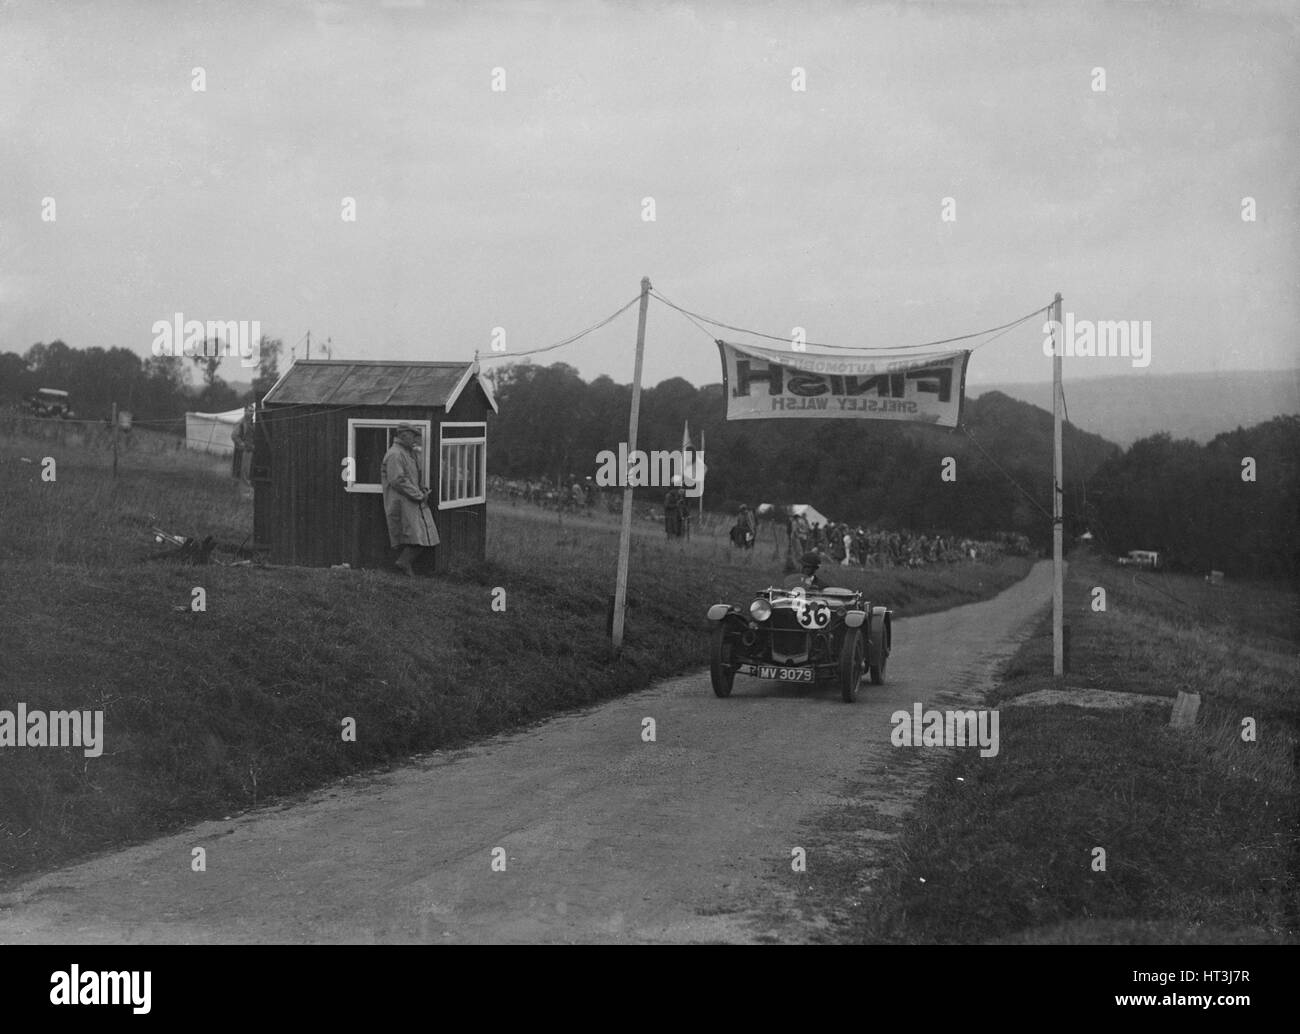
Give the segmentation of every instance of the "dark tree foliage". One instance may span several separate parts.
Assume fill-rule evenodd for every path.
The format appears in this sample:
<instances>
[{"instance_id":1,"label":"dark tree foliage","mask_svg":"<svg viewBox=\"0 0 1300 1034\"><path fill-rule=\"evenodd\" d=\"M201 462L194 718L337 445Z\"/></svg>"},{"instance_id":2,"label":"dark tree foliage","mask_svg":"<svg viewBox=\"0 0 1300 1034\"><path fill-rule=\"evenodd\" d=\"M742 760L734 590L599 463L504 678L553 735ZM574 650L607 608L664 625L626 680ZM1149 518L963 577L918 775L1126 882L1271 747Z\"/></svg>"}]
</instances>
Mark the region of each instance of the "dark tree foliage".
<instances>
[{"instance_id":1,"label":"dark tree foliage","mask_svg":"<svg viewBox=\"0 0 1300 1034\"><path fill-rule=\"evenodd\" d=\"M1300 416L1281 416L1253 427L1226 432L1205 445L1160 434L1137 442L1126 452L1100 468L1091 487L1098 519L1096 530L1108 548L1121 553L1134 549L1157 550L1173 569L1204 571L1217 568L1230 576L1296 578L1300 571L1297 543L1300 520ZM1254 480L1246 480L1249 459L1254 461Z\"/></svg>"},{"instance_id":2,"label":"dark tree foliage","mask_svg":"<svg viewBox=\"0 0 1300 1034\"><path fill-rule=\"evenodd\" d=\"M183 358L153 357L143 360L132 351L119 347L106 350L98 346L78 351L57 340L50 343L36 343L23 355L0 353L0 404L15 404L41 387L69 391L77 419L101 420L110 417L113 403L132 413L137 422L183 435L185 411L228 411L240 405L244 398L217 375L215 363L206 365L200 391L190 387L189 364ZM270 354L277 359L276 342L271 342ZM263 374L268 369L263 352ZM276 369L272 359L269 370Z\"/></svg>"},{"instance_id":3,"label":"dark tree foliage","mask_svg":"<svg viewBox=\"0 0 1300 1034\"><path fill-rule=\"evenodd\" d=\"M34 344L22 358L9 352L0 357L0 369L5 373L0 379L0 397L11 403L21 400L23 396L39 388L54 388L70 392L74 410L79 418L100 419L110 416L112 403L116 400L121 408L135 412L147 377L141 358L125 348L76 350L57 340L48 344Z\"/></svg>"},{"instance_id":4,"label":"dark tree foliage","mask_svg":"<svg viewBox=\"0 0 1300 1034\"><path fill-rule=\"evenodd\" d=\"M263 335L259 343L259 353L258 372L252 383L251 390L253 398L260 399L272 388L280 376L279 363L283 353L283 342L279 339L273 339Z\"/></svg>"}]
</instances>

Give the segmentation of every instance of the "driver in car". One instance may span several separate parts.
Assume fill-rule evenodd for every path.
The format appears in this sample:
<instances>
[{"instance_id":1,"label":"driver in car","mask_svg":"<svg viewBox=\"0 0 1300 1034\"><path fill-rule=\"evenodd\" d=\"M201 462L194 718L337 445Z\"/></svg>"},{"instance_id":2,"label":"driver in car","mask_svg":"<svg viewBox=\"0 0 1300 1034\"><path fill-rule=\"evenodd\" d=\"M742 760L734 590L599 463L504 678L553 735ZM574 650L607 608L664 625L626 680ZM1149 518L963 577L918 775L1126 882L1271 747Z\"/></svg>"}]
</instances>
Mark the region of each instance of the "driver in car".
<instances>
[{"instance_id":1,"label":"driver in car","mask_svg":"<svg viewBox=\"0 0 1300 1034\"><path fill-rule=\"evenodd\" d=\"M793 588L797 585L806 589L826 589L826 583L816 575L816 571L822 564L822 555L813 548L803 555L801 561L803 570L801 575L790 575L785 583L785 588Z\"/></svg>"}]
</instances>

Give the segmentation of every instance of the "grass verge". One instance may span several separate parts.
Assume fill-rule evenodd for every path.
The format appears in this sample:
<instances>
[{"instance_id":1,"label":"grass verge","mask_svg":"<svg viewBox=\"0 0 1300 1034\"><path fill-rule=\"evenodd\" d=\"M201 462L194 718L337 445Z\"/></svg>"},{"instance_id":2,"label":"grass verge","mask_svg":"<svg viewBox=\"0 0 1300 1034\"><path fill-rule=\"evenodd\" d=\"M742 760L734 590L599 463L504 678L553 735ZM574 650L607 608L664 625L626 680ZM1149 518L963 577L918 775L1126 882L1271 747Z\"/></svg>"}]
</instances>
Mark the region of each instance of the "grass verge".
<instances>
[{"instance_id":1,"label":"grass verge","mask_svg":"<svg viewBox=\"0 0 1300 1034\"><path fill-rule=\"evenodd\" d=\"M1001 751L992 759L958 747L927 757L931 786L914 809L900 820L850 808L837 822L896 833L877 870L869 873L846 865L821 895L855 902L840 932L853 941L905 943L1293 943L1297 938L1297 721L1300 716L1295 593L1272 586L1208 586L1197 579L1132 573L1085 554L1071 563L1066 600L1073 641L1065 695L1089 688L1166 698L1149 706L1100 711L1067 705L1017 706L1015 698L1057 687L1051 672L1050 616L1010 662L988 705L1000 709ZM1196 727L1182 732L1169 727L1172 698L1180 690L1203 695ZM899 750L886 767L915 765L913 752ZM1092 610L1095 586L1106 589L1106 611ZM1245 719L1254 719L1255 740L1243 740Z\"/></svg>"}]
</instances>

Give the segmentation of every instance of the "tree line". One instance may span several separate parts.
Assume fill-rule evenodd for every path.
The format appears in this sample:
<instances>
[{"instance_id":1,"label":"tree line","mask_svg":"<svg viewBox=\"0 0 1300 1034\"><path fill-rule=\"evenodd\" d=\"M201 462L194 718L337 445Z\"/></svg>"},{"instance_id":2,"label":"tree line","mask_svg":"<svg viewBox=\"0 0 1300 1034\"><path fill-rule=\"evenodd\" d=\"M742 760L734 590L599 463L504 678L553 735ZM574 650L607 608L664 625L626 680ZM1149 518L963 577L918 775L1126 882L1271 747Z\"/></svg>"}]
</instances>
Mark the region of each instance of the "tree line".
<instances>
[{"instance_id":1,"label":"tree line","mask_svg":"<svg viewBox=\"0 0 1300 1034\"><path fill-rule=\"evenodd\" d=\"M988 539L1002 532L1021 532L1040 545L1050 541L1051 414L996 392L965 402L962 432L917 424L874 421L791 419L727 422L721 384L696 387L680 377L642 390L637 445L643 451L680 449L685 424L696 449L704 442L706 467L705 508L735 513L741 503L810 504L829 518L886 529L940 532ZM489 434L489 469L506 478L547 477L554 483L595 474L597 454L627 440L631 388L604 375L587 384L571 366L559 362L550 366L512 365L493 373L500 411ZM1067 510L1082 506L1086 481L1119 447L1071 426L1067 428ZM942 480L946 458L954 459L955 480ZM638 490L647 501L663 494L663 488Z\"/></svg>"},{"instance_id":2,"label":"tree line","mask_svg":"<svg viewBox=\"0 0 1300 1034\"><path fill-rule=\"evenodd\" d=\"M187 411L226 412L265 394L279 377L279 362L283 349L281 341L263 336L260 343L260 361L251 388L238 391L219 375L221 359L216 346L206 350L212 354L190 358L162 356L143 359L134 352L122 347L75 349L60 340L32 345L23 355L11 352L0 353L0 402L13 405L42 387L69 391L77 419L108 420L114 403L131 413L137 422L184 434L184 415Z\"/></svg>"},{"instance_id":3,"label":"tree line","mask_svg":"<svg viewBox=\"0 0 1300 1034\"><path fill-rule=\"evenodd\" d=\"M1122 553L1132 549L1156 550L1172 568L1204 572L1216 568L1231 576L1295 579L1300 573L1297 526L1300 521L1300 416L1290 415L1221 434L1205 445L1160 434L1139 441L1097 471L1089 492L1096 533L1109 549Z\"/></svg>"},{"instance_id":4,"label":"tree line","mask_svg":"<svg viewBox=\"0 0 1300 1034\"><path fill-rule=\"evenodd\" d=\"M1022 533L1041 549L1051 543L1052 414L995 391L964 402L961 430L879 421L792 419L727 422L721 384L696 387L680 377L642 391L637 444L642 451L679 449L687 422L694 447L705 442L705 509L735 513L741 503L810 504L833 520L883 529L992 539L1001 533ZM1224 434L1205 445L1157 434L1126 449L1066 423L1063 433L1064 501L1067 541L1090 531L1113 554L1152 548L1174 569L1257 577L1296 576L1300 571L1296 548L1300 503L1300 417L1284 417ZM627 439L631 388L602 375L588 384L566 363L511 366L492 373L501 410L489 434L489 468L505 478L547 477L554 483L595 474L597 454ZM1255 459L1256 481L1243 480L1243 459ZM640 489L637 497L652 502L663 489ZM954 460L952 482L941 479L947 458Z\"/></svg>"}]
</instances>

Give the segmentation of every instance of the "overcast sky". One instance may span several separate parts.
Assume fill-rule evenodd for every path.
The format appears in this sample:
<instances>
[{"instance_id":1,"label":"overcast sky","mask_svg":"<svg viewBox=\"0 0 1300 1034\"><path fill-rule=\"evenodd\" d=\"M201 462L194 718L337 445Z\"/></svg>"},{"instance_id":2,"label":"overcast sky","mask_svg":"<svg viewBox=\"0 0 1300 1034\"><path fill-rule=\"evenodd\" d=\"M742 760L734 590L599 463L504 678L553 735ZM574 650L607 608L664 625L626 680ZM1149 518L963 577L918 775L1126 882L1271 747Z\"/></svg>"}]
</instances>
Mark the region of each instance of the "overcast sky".
<instances>
[{"instance_id":1,"label":"overcast sky","mask_svg":"<svg viewBox=\"0 0 1300 1034\"><path fill-rule=\"evenodd\" d=\"M1056 290L1079 319L1152 321L1152 373L1293 367L1299 359L1300 42L1296 4L1164 4L518 3L0 3L0 352L60 338L75 347L123 346L148 356L157 319L252 320L289 344L332 338L336 358L469 359L503 326L510 351L550 344L600 320L637 295L641 276L682 306L745 327L843 345L891 347L998 326L1048 303ZM680 375L698 384L721 380L717 349L680 314L650 303L644 383ZM979 349L970 366L971 383L1050 377L1037 322ZM606 329L545 357L626 382L632 378L635 307ZM1130 361L1068 360L1068 378L1129 373ZM1242 198L1255 198L1256 221L1242 221ZM44 198L55 198L57 221L41 220ZM355 198L356 222L342 219L343 198ZM956 221L941 220L944 198L954 199ZM791 89L796 67L805 70L806 91ZM642 219L645 197L654 198L655 221ZM250 379L230 360L221 375Z\"/></svg>"}]
</instances>

